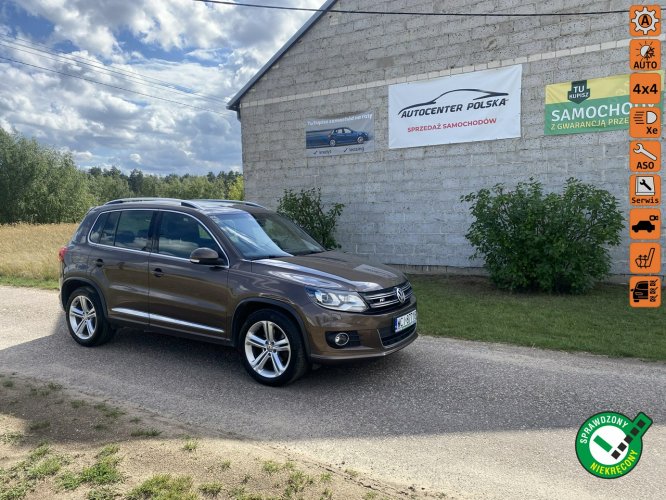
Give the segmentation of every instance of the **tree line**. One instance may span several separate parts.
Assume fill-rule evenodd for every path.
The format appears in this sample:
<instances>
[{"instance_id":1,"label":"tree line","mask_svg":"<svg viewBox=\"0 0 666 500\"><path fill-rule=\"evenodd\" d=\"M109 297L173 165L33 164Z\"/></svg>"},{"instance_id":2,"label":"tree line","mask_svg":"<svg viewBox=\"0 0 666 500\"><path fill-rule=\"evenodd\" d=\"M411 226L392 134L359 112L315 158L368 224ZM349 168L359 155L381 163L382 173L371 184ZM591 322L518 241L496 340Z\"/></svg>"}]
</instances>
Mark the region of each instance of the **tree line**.
<instances>
[{"instance_id":1,"label":"tree line","mask_svg":"<svg viewBox=\"0 0 666 500\"><path fill-rule=\"evenodd\" d=\"M33 139L29 139L17 133L9 133L0 128L0 224L23 222L42 223L77 222L91 206L102 204L113 199L132 197L166 197L186 199L243 199L243 176L235 172L209 173L205 175L182 175L170 174L166 176L147 174L136 168L128 175L116 167L106 168L94 167L86 171L77 167L70 153L43 146Z\"/></svg>"}]
</instances>

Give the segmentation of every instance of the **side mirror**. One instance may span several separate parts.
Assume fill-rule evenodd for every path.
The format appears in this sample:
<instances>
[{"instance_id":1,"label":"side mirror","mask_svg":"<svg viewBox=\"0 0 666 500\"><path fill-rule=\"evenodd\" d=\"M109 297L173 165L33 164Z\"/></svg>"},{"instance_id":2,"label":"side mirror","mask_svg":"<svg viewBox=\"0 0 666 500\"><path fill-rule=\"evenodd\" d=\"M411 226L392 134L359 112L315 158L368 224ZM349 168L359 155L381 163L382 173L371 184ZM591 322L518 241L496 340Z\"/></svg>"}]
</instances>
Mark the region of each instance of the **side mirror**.
<instances>
[{"instance_id":1,"label":"side mirror","mask_svg":"<svg viewBox=\"0 0 666 500\"><path fill-rule=\"evenodd\" d=\"M210 265L222 265L223 263L218 254L215 250L205 247L201 247L203 248L198 248L193 251L190 256L190 262L195 264Z\"/></svg>"}]
</instances>

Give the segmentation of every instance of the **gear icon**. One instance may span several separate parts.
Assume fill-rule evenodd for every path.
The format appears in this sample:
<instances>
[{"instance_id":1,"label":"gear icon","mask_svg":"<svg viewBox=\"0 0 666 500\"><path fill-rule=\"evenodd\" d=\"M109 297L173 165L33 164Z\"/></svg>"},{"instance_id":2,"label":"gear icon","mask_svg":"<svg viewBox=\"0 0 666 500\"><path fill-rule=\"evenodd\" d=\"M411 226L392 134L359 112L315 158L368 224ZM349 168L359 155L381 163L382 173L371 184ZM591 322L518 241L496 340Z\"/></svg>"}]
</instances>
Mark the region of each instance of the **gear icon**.
<instances>
[{"instance_id":1,"label":"gear icon","mask_svg":"<svg viewBox=\"0 0 666 500\"><path fill-rule=\"evenodd\" d=\"M635 16L632 20L635 26L635 30L643 33L643 35L647 35L651 31L657 32L656 25L659 21L656 16L656 11L652 10L648 10L646 6L641 10L636 12Z\"/></svg>"}]
</instances>

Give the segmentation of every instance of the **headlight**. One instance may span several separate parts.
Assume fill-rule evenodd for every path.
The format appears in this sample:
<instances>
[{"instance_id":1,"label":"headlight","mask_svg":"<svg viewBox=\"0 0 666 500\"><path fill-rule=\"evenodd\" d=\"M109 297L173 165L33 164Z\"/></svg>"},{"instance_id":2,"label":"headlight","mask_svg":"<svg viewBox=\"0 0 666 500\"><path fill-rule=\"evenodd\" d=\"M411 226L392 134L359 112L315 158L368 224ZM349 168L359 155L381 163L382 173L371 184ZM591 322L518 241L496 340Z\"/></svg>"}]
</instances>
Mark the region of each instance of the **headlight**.
<instances>
[{"instance_id":1,"label":"headlight","mask_svg":"<svg viewBox=\"0 0 666 500\"><path fill-rule=\"evenodd\" d=\"M320 289L306 288L306 291L311 299L316 303L321 306L329 309L350 312L362 312L367 310L367 305L357 292L324 290Z\"/></svg>"}]
</instances>

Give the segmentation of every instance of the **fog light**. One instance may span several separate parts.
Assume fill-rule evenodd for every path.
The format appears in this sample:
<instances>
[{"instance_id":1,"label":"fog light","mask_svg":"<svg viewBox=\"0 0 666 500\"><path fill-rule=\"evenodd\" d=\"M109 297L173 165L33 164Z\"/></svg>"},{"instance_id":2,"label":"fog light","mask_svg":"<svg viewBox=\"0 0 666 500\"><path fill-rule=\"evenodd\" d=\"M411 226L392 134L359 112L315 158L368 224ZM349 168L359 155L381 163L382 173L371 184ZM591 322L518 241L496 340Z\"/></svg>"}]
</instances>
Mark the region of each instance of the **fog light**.
<instances>
[{"instance_id":1,"label":"fog light","mask_svg":"<svg viewBox=\"0 0 666 500\"><path fill-rule=\"evenodd\" d=\"M336 345L340 347L343 347L349 343L350 338L348 334L344 332L340 332L335 335L333 340Z\"/></svg>"},{"instance_id":2,"label":"fog light","mask_svg":"<svg viewBox=\"0 0 666 500\"><path fill-rule=\"evenodd\" d=\"M361 344L358 332L353 330L341 332L333 331L325 332L325 338L327 345L335 349L345 349L355 347L359 347Z\"/></svg>"}]
</instances>

